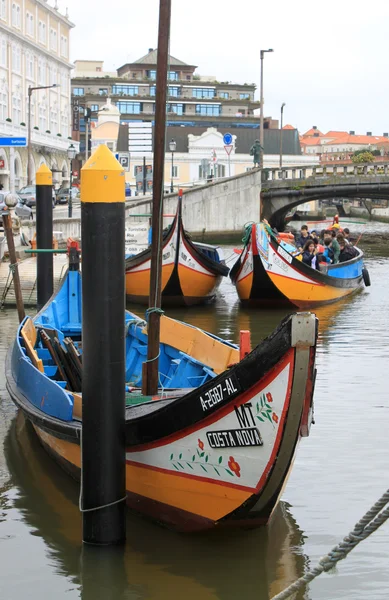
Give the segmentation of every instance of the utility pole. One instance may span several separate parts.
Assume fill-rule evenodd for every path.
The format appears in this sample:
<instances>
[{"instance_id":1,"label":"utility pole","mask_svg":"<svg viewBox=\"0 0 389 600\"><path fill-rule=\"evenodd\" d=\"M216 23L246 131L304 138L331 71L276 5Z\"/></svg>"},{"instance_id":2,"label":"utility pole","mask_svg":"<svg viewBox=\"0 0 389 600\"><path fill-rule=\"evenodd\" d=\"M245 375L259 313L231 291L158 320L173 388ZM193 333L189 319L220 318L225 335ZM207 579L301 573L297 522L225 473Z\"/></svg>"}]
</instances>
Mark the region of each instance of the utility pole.
<instances>
[{"instance_id":1,"label":"utility pole","mask_svg":"<svg viewBox=\"0 0 389 600\"><path fill-rule=\"evenodd\" d=\"M264 144L264 115L263 108L264 104L263 81L263 65L264 57L265 53L275 51L272 49L268 49L266 50L260 50L260 60L261 64L260 67L260 147L261 145L260 154L260 159L259 166L262 171L263 167L263 156L264 152L263 148Z\"/></svg>"},{"instance_id":2,"label":"utility pole","mask_svg":"<svg viewBox=\"0 0 389 600\"><path fill-rule=\"evenodd\" d=\"M282 150L283 150L282 146L283 126L283 112L284 106L287 104L283 103L282 102L281 109L280 129L280 163L279 161L280 169L281 171L282 167Z\"/></svg>"}]
</instances>

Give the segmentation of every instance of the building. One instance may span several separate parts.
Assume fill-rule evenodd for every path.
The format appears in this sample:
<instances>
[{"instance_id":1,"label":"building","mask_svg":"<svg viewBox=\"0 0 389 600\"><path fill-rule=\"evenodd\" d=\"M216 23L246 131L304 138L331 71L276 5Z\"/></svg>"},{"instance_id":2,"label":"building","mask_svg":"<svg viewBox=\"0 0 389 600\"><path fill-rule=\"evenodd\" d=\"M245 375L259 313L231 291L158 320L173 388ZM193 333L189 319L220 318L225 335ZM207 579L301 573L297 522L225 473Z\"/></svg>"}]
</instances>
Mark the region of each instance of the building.
<instances>
[{"instance_id":1,"label":"building","mask_svg":"<svg viewBox=\"0 0 389 600\"><path fill-rule=\"evenodd\" d=\"M364 135L359 135L352 131L329 131L324 134L315 126L314 126L300 137L300 142L303 154L313 156L318 156L323 164L330 161L340 161L344 163L351 162L351 158L355 151L359 150L374 151L379 151L382 155L388 152L389 146L389 137L387 132L380 136L376 136L369 132Z\"/></svg>"},{"instance_id":2,"label":"building","mask_svg":"<svg viewBox=\"0 0 389 600\"><path fill-rule=\"evenodd\" d=\"M195 65L190 65L169 55L169 78L167 112L167 126L204 127L246 128L259 129L259 115L254 113L261 106L254 98L256 87L254 83L238 84L218 81L215 76L203 76L197 73ZM154 122L156 84L157 50L150 48L146 55L132 63L123 64L115 73L104 71L103 61L75 61L75 70L72 80L72 91L73 103L81 107L81 111L88 107L92 112L92 121L96 120L98 112L109 96L119 110L122 122ZM82 153L85 148L85 125L81 114L79 129L79 136ZM264 129L278 127L278 122L268 117L264 119ZM78 123L74 135L78 134Z\"/></svg>"},{"instance_id":3,"label":"building","mask_svg":"<svg viewBox=\"0 0 389 600\"><path fill-rule=\"evenodd\" d=\"M32 145L31 175L34 182L36 171L43 162L53 170L53 181L57 186L69 180L69 164L67 153L71 138L70 85L70 73L72 66L69 61L70 32L73 26L67 15L60 14L56 3L53 8L45 0L0 0L0 137L28 137L28 87L52 87L33 91L31 95ZM4 189L17 190L27 184L27 148L5 148L0 139L0 181Z\"/></svg>"}]
</instances>

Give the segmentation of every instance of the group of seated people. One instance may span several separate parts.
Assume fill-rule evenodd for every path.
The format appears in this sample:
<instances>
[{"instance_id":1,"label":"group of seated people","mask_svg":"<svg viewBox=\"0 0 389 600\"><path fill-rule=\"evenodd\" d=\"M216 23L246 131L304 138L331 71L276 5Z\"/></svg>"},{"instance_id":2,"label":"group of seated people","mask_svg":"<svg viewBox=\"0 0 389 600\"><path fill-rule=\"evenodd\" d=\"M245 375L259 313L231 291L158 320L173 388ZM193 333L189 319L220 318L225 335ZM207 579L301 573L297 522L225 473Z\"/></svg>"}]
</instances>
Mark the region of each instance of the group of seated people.
<instances>
[{"instance_id":1,"label":"group of seated people","mask_svg":"<svg viewBox=\"0 0 389 600\"><path fill-rule=\"evenodd\" d=\"M323 230L319 236L315 230L309 232L306 224L302 226L300 232L296 237L296 246L300 252L302 257L302 262L313 268L320 270L320 263L334 264L348 261L357 256L358 252L349 240L350 234L348 227L341 230L339 224L335 222L331 229Z\"/></svg>"}]
</instances>

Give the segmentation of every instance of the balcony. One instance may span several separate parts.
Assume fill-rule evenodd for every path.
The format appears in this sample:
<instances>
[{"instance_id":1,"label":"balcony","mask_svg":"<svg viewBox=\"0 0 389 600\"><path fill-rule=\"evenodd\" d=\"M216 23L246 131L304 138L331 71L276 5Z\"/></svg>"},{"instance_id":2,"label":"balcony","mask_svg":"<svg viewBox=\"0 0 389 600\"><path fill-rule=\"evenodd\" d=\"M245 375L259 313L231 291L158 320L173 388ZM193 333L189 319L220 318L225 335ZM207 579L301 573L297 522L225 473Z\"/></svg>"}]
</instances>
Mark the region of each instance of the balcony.
<instances>
[{"instance_id":1,"label":"balcony","mask_svg":"<svg viewBox=\"0 0 389 600\"><path fill-rule=\"evenodd\" d=\"M72 140L70 140L66 137L61 137L54 134L49 134L38 130L32 129L31 136L32 144L36 146L46 147L50 149L59 151L66 152L71 142L77 149L77 153L79 150L79 142ZM5 122L0 122L0 134L6 137L26 137L27 139L28 133L27 126L16 125L11 122L3 121Z\"/></svg>"}]
</instances>

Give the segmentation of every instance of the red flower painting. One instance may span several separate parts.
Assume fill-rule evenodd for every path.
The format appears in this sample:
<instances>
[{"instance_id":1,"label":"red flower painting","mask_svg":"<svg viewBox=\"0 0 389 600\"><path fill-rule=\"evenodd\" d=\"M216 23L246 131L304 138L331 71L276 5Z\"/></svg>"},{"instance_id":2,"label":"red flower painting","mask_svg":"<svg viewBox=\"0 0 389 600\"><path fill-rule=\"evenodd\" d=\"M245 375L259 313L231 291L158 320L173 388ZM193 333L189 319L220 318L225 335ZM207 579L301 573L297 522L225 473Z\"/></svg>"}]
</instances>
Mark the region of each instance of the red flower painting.
<instances>
[{"instance_id":1,"label":"red flower painting","mask_svg":"<svg viewBox=\"0 0 389 600\"><path fill-rule=\"evenodd\" d=\"M274 413L273 412L272 418L274 422L275 420L275 423L278 423L278 419L279 420L277 415Z\"/></svg>"},{"instance_id":2,"label":"red flower painting","mask_svg":"<svg viewBox=\"0 0 389 600\"><path fill-rule=\"evenodd\" d=\"M272 394L270 392L266 394L266 398L269 403L273 402Z\"/></svg>"},{"instance_id":3,"label":"red flower painting","mask_svg":"<svg viewBox=\"0 0 389 600\"><path fill-rule=\"evenodd\" d=\"M201 449L199 450L204 450L204 444L199 438L198 441L198 447Z\"/></svg>"},{"instance_id":4,"label":"red flower painting","mask_svg":"<svg viewBox=\"0 0 389 600\"><path fill-rule=\"evenodd\" d=\"M229 469L238 477L240 477L240 466L231 455L229 458L228 465Z\"/></svg>"}]
</instances>

